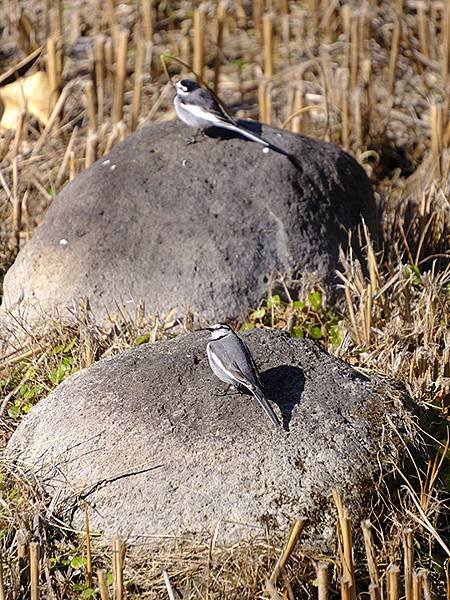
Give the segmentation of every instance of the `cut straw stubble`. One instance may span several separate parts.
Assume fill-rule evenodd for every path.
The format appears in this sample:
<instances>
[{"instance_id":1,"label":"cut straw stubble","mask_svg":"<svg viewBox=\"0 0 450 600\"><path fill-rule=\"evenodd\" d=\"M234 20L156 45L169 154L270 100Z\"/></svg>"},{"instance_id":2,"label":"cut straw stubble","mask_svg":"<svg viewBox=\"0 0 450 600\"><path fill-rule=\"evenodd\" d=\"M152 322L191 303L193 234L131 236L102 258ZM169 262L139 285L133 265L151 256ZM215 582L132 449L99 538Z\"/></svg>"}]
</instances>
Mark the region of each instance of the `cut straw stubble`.
<instances>
[{"instance_id":1,"label":"cut straw stubble","mask_svg":"<svg viewBox=\"0 0 450 600\"><path fill-rule=\"evenodd\" d=\"M362 521L361 527L363 532L364 543L369 575L373 591L373 595L376 600L380 599L379 592L380 589L379 584L379 576L372 535L372 526L369 520Z\"/></svg>"},{"instance_id":2,"label":"cut straw stubble","mask_svg":"<svg viewBox=\"0 0 450 600\"><path fill-rule=\"evenodd\" d=\"M117 49L116 66L114 86L114 92L112 118L112 122L115 123L122 121L123 117L123 110L124 94L126 74L126 61L127 55L128 33L126 30L120 30L117 35Z\"/></svg>"},{"instance_id":3,"label":"cut straw stubble","mask_svg":"<svg viewBox=\"0 0 450 600\"><path fill-rule=\"evenodd\" d=\"M205 11L202 3L194 12L194 35L193 70L201 78L203 78L204 62L204 45L205 23Z\"/></svg>"},{"instance_id":4,"label":"cut straw stubble","mask_svg":"<svg viewBox=\"0 0 450 600\"><path fill-rule=\"evenodd\" d=\"M397 564L393 564L388 567L386 574L388 595L388 600L399 600L400 596L400 570Z\"/></svg>"},{"instance_id":5,"label":"cut straw stubble","mask_svg":"<svg viewBox=\"0 0 450 600\"><path fill-rule=\"evenodd\" d=\"M39 600L39 576L40 572L39 567L39 544L36 542L30 542L29 546L30 560L30 600Z\"/></svg>"},{"instance_id":6,"label":"cut straw stubble","mask_svg":"<svg viewBox=\"0 0 450 600\"><path fill-rule=\"evenodd\" d=\"M110 597L107 584L106 575L106 571L102 569L101 569L97 571L97 576L98 584L100 595L101 600L110 600Z\"/></svg>"},{"instance_id":7,"label":"cut straw stubble","mask_svg":"<svg viewBox=\"0 0 450 600\"><path fill-rule=\"evenodd\" d=\"M4 586L3 567L3 557L1 551L0 553L0 600L6 600L5 590Z\"/></svg>"},{"instance_id":8,"label":"cut straw stubble","mask_svg":"<svg viewBox=\"0 0 450 600\"><path fill-rule=\"evenodd\" d=\"M318 600L329 600L329 567L328 563L320 562L317 567L317 580L318 596Z\"/></svg>"},{"instance_id":9,"label":"cut straw stubble","mask_svg":"<svg viewBox=\"0 0 450 600\"><path fill-rule=\"evenodd\" d=\"M298 519L293 524L291 528L287 542L277 562L269 579L270 583L275 586L278 578L281 572L284 568L295 547L296 544L306 524L306 519Z\"/></svg>"},{"instance_id":10,"label":"cut straw stubble","mask_svg":"<svg viewBox=\"0 0 450 600\"><path fill-rule=\"evenodd\" d=\"M393 29L390 55L388 71L388 93L389 97L393 100L394 89L396 78L396 72L402 34L402 25L400 15L397 19Z\"/></svg>"},{"instance_id":11,"label":"cut straw stubble","mask_svg":"<svg viewBox=\"0 0 450 600\"><path fill-rule=\"evenodd\" d=\"M104 53L105 36L101 35L97 35L95 39L94 54L94 66L96 87L97 109L97 122L99 125L103 123L104 117L104 106L105 92L104 88L105 78L105 51Z\"/></svg>"},{"instance_id":12,"label":"cut straw stubble","mask_svg":"<svg viewBox=\"0 0 450 600\"><path fill-rule=\"evenodd\" d=\"M114 536L112 544L112 550L113 554L112 559L113 588L113 600L123 600L123 571L126 549L125 545L118 536Z\"/></svg>"},{"instance_id":13,"label":"cut straw stubble","mask_svg":"<svg viewBox=\"0 0 450 600\"><path fill-rule=\"evenodd\" d=\"M17 158L14 158L13 163L13 181L12 196L13 210L12 229L11 244L15 251L18 251L20 243L20 233L22 217L22 202L20 197L19 199L18 188L18 175Z\"/></svg>"},{"instance_id":14,"label":"cut straw stubble","mask_svg":"<svg viewBox=\"0 0 450 600\"><path fill-rule=\"evenodd\" d=\"M274 43L273 20L274 16L270 13L266 13L263 18L263 40L264 62L264 75L266 79L272 79L274 72Z\"/></svg>"},{"instance_id":15,"label":"cut straw stubble","mask_svg":"<svg viewBox=\"0 0 450 600\"><path fill-rule=\"evenodd\" d=\"M153 17L153 0L141 0L141 10L143 21L143 25L144 37L146 44L153 44L153 34L154 30Z\"/></svg>"},{"instance_id":16,"label":"cut straw stubble","mask_svg":"<svg viewBox=\"0 0 450 600\"><path fill-rule=\"evenodd\" d=\"M338 491L335 488L332 493L333 497L338 513L338 521L340 537L340 541L342 546L342 554L341 561L343 569L343 576L341 586L342 594L346 587L345 581L348 585L349 600L355 600L356 596L354 571L353 558L353 547L351 527L351 521L343 504L342 499Z\"/></svg>"},{"instance_id":17,"label":"cut straw stubble","mask_svg":"<svg viewBox=\"0 0 450 600\"><path fill-rule=\"evenodd\" d=\"M214 80L213 89L217 94L219 81L220 74L220 70L222 59L222 47L223 43L225 22L226 14L226 7L225 2L221 0L218 5L217 14L217 28L216 51L215 63L214 72Z\"/></svg>"},{"instance_id":18,"label":"cut straw stubble","mask_svg":"<svg viewBox=\"0 0 450 600\"><path fill-rule=\"evenodd\" d=\"M413 600L412 589L413 569L414 561L413 534L411 529L407 528L403 533L402 539L403 547L403 551L404 559L403 557L404 573L405 600Z\"/></svg>"},{"instance_id":19,"label":"cut straw stubble","mask_svg":"<svg viewBox=\"0 0 450 600\"><path fill-rule=\"evenodd\" d=\"M86 544L86 584L88 588L92 588L93 584L92 565L91 540L89 520L88 507L87 503L84 504L85 520Z\"/></svg>"},{"instance_id":20,"label":"cut straw stubble","mask_svg":"<svg viewBox=\"0 0 450 600\"><path fill-rule=\"evenodd\" d=\"M50 112L53 110L57 101L59 93L59 81L57 67L56 44L55 38L49 38L47 41L47 73L49 84L50 91L49 104L49 108Z\"/></svg>"},{"instance_id":21,"label":"cut straw stubble","mask_svg":"<svg viewBox=\"0 0 450 600\"><path fill-rule=\"evenodd\" d=\"M134 74L134 81L132 101L130 123L130 131L135 131L139 121L139 115L141 114L142 92L142 82L144 58L144 46L142 38L142 31L140 27L136 26L135 31L135 40L136 50Z\"/></svg>"}]
</instances>

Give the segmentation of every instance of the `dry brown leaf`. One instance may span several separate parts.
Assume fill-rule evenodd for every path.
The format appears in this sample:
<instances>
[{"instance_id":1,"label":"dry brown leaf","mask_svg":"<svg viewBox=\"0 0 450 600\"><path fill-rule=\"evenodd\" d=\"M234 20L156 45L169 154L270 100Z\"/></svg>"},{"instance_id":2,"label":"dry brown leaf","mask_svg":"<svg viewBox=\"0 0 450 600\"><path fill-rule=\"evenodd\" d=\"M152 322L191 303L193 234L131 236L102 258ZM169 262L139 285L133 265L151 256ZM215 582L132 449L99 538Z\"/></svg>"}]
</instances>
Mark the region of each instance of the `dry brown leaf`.
<instances>
[{"instance_id":1,"label":"dry brown leaf","mask_svg":"<svg viewBox=\"0 0 450 600\"><path fill-rule=\"evenodd\" d=\"M45 125L49 117L49 106L50 90L47 75L44 71L39 71L26 77L20 78L12 83L0 88L0 112L1 118L0 125L0 129L14 129L22 111L26 109L28 113L36 117L41 124Z\"/></svg>"}]
</instances>

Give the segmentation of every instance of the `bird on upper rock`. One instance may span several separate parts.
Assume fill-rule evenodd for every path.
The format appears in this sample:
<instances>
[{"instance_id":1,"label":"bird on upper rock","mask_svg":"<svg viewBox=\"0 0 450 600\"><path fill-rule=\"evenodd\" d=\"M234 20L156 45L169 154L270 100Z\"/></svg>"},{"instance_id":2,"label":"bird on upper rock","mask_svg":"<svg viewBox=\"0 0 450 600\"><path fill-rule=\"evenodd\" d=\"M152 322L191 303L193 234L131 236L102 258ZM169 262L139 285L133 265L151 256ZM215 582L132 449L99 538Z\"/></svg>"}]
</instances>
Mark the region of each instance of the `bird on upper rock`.
<instances>
[{"instance_id":1,"label":"bird on upper rock","mask_svg":"<svg viewBox=\"0 0 450 600\"><path fill-rule=\"evenodd\" d=\"M194 81L185 79L177 82L175 86L176 92L174 99L174 108L179 119L189 126L198 130L202 130L212 127L222 128L236 133L254 142L261 144L266 148L281 154L289 158L293 163L297 160L289 153L247 129L232 118L208 90L204 88Z\"/></svg>"},{"instance_id":2,"label":"bird on upper rock","mask_svg":"<svg viewBox=\"0 0 450 600\"><path fill-rule=\"evenodd\" d=\"M281 423L275 414L262 390L258 372L255 362L245 342L226 324L219 323L206 328L211 334L211 338L207 346L207 354L210 366L215 375L223 382L233 386L241 386L245 388L255 397L275 426L280 427Z\"/></svg>"}]
</instances>

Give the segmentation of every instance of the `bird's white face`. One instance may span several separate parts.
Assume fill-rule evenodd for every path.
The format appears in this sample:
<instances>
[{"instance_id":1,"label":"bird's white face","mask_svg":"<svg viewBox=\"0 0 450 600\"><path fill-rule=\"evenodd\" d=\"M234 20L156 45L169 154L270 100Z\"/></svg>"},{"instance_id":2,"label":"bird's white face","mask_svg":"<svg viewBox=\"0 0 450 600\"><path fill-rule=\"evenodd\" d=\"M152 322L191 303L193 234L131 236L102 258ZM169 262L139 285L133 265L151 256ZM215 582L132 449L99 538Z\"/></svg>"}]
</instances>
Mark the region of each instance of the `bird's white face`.
<instances>
[{"instance_id":1,"label":"bird's white face","mask_svg":"<svg viewBox=\"0 0 450 600\"><path fill-rule=\"evenodd\" d=\"M185 79L180 81L175 84L177 95L181 97L185 97L191 93L197 91L201 86L196 82L191 80Z\"/></svg>"},{"instance_id":2,"label":"bird's white face","mask_svg":"<svg viewBox=\"0 0 450 600\"><path fill-rule=\"evenodd\" d=\"M183 81L180 81L176 83L175 87L178 95L183 96L187 95L189 92L188 88L183 83Z\"/></svg>"},{"instance_id":3,"label":"bird's white face","mask_svg":"<svg viewBox=\"0 0 450 600\"><path fill-rule=\"evenodd\" d=\"M211 333L211 340L219 339L232 332L232 330L228 325L219 323L219 324L212 325L212 326L208 328Z\"/></svg>"}]
</instances>

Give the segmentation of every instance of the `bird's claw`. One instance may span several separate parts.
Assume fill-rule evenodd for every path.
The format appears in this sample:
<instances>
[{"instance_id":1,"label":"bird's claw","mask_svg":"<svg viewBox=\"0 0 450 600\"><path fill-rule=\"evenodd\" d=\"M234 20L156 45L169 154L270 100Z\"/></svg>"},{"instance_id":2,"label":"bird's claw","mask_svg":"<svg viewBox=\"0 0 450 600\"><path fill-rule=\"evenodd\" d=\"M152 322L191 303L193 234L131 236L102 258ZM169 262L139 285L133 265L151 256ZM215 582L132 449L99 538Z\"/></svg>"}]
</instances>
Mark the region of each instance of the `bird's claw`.
<instances>
[{"instance_id":1,"label":"bird's claw","mask_svg":"<svg viewBox=\"0 0 450 600\"><path fill-rule=\"evenodd\" d=\"M202 129L197 129L195 133L192 138L189 139L186 143L186 145L191 145L196 143L199 141L199 137L203 137L203 133L204 133Z\"/></svg>"},{"instance_id":2,"label":"bird's claw","mask_svg":"<svg viewBox=\"0 0 450 600\"><path fill-rule=\"evenodd\" d=\"M222 397L232 395L238 394L239 392L236 388L235 386L229 385L225 390L221 390L217 389L214 395L218 397Z\"/></svg>"}]
</instances>

